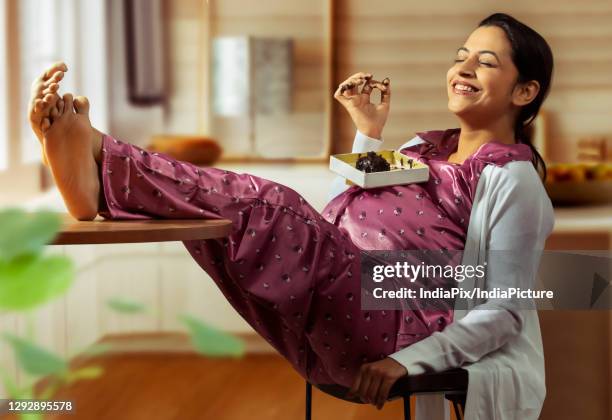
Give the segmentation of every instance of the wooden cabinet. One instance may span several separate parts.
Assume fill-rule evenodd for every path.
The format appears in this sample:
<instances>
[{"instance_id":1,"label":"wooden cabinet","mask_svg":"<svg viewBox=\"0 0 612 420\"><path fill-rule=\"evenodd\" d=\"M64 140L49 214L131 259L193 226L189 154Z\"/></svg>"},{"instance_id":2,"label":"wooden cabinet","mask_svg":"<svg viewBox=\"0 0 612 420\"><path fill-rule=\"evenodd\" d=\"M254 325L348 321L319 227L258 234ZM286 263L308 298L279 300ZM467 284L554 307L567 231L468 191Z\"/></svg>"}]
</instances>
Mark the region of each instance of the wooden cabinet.
<instances>
[{"instance_id":1,"label":"wooden cabinet","mask_svg":"<svg viewBox=\"0 0 612 420\"><path fill-rule=\"evenodd\" d=\"M541 416L543 420L583 419L604 420L611 418L612 410L611 398L612 392L612 311L595 311L587 310L575 311L551 310L539 312L545 354L547 395ZM546 250L610 250L612 242L612 207L594 207L592 208L577 208L557 209L555 230L546 243Z\"/></svg>"}]
</instances>

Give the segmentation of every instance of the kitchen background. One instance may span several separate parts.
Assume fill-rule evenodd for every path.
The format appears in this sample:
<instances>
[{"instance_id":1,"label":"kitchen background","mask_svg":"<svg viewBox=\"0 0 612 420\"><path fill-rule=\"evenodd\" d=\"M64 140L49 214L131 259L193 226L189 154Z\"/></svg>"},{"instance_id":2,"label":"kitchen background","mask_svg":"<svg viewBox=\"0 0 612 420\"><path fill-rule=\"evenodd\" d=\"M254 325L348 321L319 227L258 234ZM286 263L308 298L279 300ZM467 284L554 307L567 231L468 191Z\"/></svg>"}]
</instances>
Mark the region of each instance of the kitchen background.
<instances>
[{"instance_id":1,"label":"kitchen background","mask_svg":"<svg viewBox=\"0 0 612 420\"><path fill-rule=\"evenodd\" d=\"M445 76L456 51L481 19L496 11L509 13L536 29L549 41L556 59L552 88L537 124L537 143L550 166L548 189L556 205L556 228L547 245L547 249L610 249L612 226L610 164L612 157L612 4L609 0L561 1L454 1L272 0L253 2L242 0L89 0L0 0L0 84L5 95L0 100L0 206L18 205L28 209L47 207L66 211L48 170L40 163L40 146L28 128L26 114L29 83L50 63L63 59L69 68L62 90L90 97L94 125L120 139L198 162L276 180L297 190L319 210L325 206L333 174L327 169L329 154L350 152L355 129L346 112L332 99L338 83L357 71L373 72L375 79L391 78L393 93L391 112L383 134L387 147L398 147L418 131L458 126L447 108ZM184 310L215 326L246 339L249 351L273 357L221 295L206 274L193 262L180 243L50 247L48 251L72 256L78 268L78 279L68 295L37 313L38 342L64 355L103 338L130 338L132 352L154 347L172 353L186 351L176 315ZM546 354L548 394L542 419L584 418L605 419L610 417L612 385L612 317L609 312L540 312ZM123 296L157 309L156 316L125 316L111 312L104 303L113 296ZM373 418L373 410L327 401L325 411L341 410L357 418ZM288 372L291 384L279 388L295 400L297 418L303 393L298 377ZM0 316L1 331L24 332L25 322L15 315ZM13 354L2 347L0 363L14 367ZM286 411L267 409L261 418L286 418ZM226 410L214 418L238 418ZM398 406L391 406L380 415L398 413Z\"/></svg>"}]
</instances>

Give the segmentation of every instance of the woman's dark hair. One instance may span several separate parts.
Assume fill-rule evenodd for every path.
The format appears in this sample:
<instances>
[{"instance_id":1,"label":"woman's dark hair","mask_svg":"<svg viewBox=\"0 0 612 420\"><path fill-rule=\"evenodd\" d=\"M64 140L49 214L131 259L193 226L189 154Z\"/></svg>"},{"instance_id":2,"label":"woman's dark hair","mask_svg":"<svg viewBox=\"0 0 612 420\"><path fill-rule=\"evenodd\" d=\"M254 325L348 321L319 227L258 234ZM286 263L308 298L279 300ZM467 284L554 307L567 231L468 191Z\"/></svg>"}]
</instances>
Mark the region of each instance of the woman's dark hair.
<instances>
[{"instance_id":1,"label":"woman's dark hair","mask_svg":"<svg viewBox=\"0 0 612 420\"><path fill-rule=\"evenodd\" d=\"M496 26L503 29L511 45L511 56L514 64L518 71L518 78L517 83L523 83L534 79L540 84L540 89L533 101L521 108L515 124L515 136L519 142L528 145L533 153L533 163L537 171L541 168L542 180L546 180L546 165L541 155L532 144L533 130L532 122L537 115L543 102L549 93L553 69L553 56L551 48L543 37L534 30L511 16L503 13L496 13L484 18L477 27L488 26Z\"/></svg>"}]
</instances>

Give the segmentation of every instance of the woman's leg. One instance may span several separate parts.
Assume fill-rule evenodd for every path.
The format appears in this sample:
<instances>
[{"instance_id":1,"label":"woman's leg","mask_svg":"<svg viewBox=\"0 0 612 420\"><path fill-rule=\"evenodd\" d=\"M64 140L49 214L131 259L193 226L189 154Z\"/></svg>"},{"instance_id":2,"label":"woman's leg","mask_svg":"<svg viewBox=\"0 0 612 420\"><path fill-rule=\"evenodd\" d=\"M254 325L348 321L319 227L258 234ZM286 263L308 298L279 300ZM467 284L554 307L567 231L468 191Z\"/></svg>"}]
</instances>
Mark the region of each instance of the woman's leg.
<instances>
[{"instance_id":1,"label":"woman's leg","mask_svg":"<svg viewBox=\"0 0 612 420\"><path fill-rule=\"evenodd\" d=\"M74 101L69 93L59 103L57 111L45 126L43 144L45 153L59 189L73 216L85 220L92 219L98 212L104 217L117 219L186 218L231 219L233 226L230 236L222 240L188 241L184 244L196 260L210 275L239 313L307 378L314 383L338 383L350 387L354 373L363 362L379 359L394 351L397 313L360 312L359 250L337 227L323 219L301 196L288 187L247 174L239 174L215 168L200 168L105 136L91 126L88 116L89 106L85 97Z\"/></svg>"},{"instance_id":2,"label":"woman's leg","mask_svg":"<svg viewBox=\"0 0 612 420\"><path fill-rule=\"evenodd\" d=\"M71 95L65 95L51 123L43 124L45 152L58 187L72 215L83 220L92 219L98 212L104 217L122 219L177 218L224 218L232 220L233 228L229 237L222 240L186 241L185 245L191 254L209 274L239 313L307 378L315 384L335 383L350 387L354 375L362 363L379 359L397 350L396 344L408 345L411 340L395 340L403 318L400 311L360 311L360 251L343 230L323 219L299 194L285 186L247 174L239 174L214 168L203 168L144 150L103 135L91 126L88 116L89 107L86 98L77 98L73 104Z\"/></svg>"},{"instance_id":3,"label":"woman's leg","mask_svg":"<svg viewBox=\"0 0 612 420\"><path fill-rule=\"evenodd\" d=\"M185 246L197 262L213 279L232 305L250 325L288 359L300 374L315 383L336 383L350 387L354 374L362 363L381 359L395 350L396 334L401 313L397 311L360 311L360 250L334 225L328 222L294 190L283 185L248 174L240 174L216 168L203 168L173 159L163 154L153 153L105 135L102 146L100 215L113 219L184 218L230 219L233 225L230 237L218 240L184 241Z\"/></svg>"}]
</instances>

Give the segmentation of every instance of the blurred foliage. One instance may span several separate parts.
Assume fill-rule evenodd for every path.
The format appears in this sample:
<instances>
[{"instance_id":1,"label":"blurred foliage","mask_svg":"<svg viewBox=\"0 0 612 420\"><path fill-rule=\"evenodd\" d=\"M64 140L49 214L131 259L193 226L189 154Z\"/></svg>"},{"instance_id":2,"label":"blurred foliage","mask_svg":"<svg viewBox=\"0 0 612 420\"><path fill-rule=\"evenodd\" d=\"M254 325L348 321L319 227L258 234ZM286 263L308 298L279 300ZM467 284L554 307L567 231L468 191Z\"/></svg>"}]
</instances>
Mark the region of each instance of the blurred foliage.
<instances>
[{"instance_id":1,"label":"blurred foliage","mask_svg":"<svg viewBox=\"0 0 612 420\"><path fill-rule=\"evenodd\" d=\"M25 384L20 386L10 376L5 369L0 366L0 377L11 399L51 398L59 387L81 379L92 379L103 373L98 366L88 366L75 369L70 368L68 360L41 347L34 342L33 314L35 310L66 293L74 279L74 267L69 257L54 255L44 256L45 245L51 242L61 227L61 218L59 214L50 211L30 212L15 208L0 210L0 312L19 312L26 317L28 324L26 338L3 332L1 337L13 350L19 368L24 374ZM39 394L35 395L35 386L43 377L47 380L46 385ZM20 419L38 420L43 418L41 414L20 414Z\"/></svg>"},{"instance_id":2,"label":"blurred foliage","mask_svg":"<svg viewBox=\"0 0 612 420\"><path fill-rule=\"evenodd\" d=\"M15 208L8 208L0 211L0 231L2 234L0 237L0 258L6 260L10 260L16 256L40 253L46 244L50 243L61 227L61 219L57 213L48 211L44 211L31 213Z\"/></svg>"},{"instance_id":3,"label":"blurred foliage","mask_svg":"<svg viewBox=\"0 0 612 420\"><path fill-rule=\"evenodd\" d=\"M180 321L186 326L190 336L193 347L199 354L210 357L240 357L244 355L244 342L238 338L232 335L205 324L203 322L192 316L185 314L180 317ZM121 298L112 298L107 301L107 305L116 312L128 314L151 312L143 304Z\"/></svg>"},{"instance_id":4,"label":"blurred foliage","mask_svg":"<svg viewBox=\"0 0 612 420\"><path fill-rule=\"evenodd\" d=\"M18 255L9 261L0 259L0 311L27 311L43 305L51 300L64 294L71 286L74 276L74 271L72 263L66 256L43 256L35 254Z\"/></svg>"},{"instance_id":5,"label":"blurred foliage","mask_svg":"<svg viewBox=\"0 0 612 420\"><path fill-rule=\"evenodd\" d=\"M0 311L28 311L40 306L65 293L72 283L74 276L74 268L70 259L64 256L43 256L44 246L54 238L61 226L61 219L57 213L46 211L35 213L29 213L19 209L8 209L0 211Z\"/></svg>"},{"instance_id":6,"label":"blurred foliage","mask_svg":"<svg viewBox=\"0 0 612 420\"><path fill-rule=\"evenodd\" d=\"M137 302L131 301L121 298L112 298L107 301L107 305L112 309L118 312L131 314L136 313L142 313L146 312L146 307L142 304Z\"/></svg>"},{"instance_id":7,"label":"blurred foliage","mask_svg":"<svg viewBox=\"0 0 612 420\"><path fill-rule=\"evenodd\" d=\"M21 386L0 365L0 378L11 399L50 399L59 388L79 380L98 378L103 372L99 366L71 367L68 359L44 349L34 342L33 314L35 310L66 293L74 281L75 275L74 265L68 257L55 255L44 256L45 245L51 242L61 227L61 218L59 214L51 211L29 212L14 208L0 210L0 313L17 312L25 316L28 324L26 338L4 332L0 336L13 350L18 367L29 381ZM226 356L239 357L245 352L243 342L235 337L206 325L192 316L184 315L181 320L188 328L195 350L204 355L214 357ZM124 314L136 314L149 312L145 305L118 297L106 302L111 309ZM108 352L109 345L95 344L78 354L92 356ZM41 414L21 414L19 418L33 420L43 419ZM35 385L44 378L46 386L34 396Z\"/></svg>"},{"instance_id":8,"label":"blurred foliage","mask_svg":"<svg viewBox=\"0 0 612 420\"><path fill-rule=\"evenodd\" d=\"M46 350L27 340L11 334L3 333L4 340L7 340L14 350L18 363L25 372L33 376L37 376L56 375L61 376L65 375L68 370L68 363L62 358Z\"/></svg>"},{"instance_id":9,"label":"blurred foliage","mask_svg":"<svg viewBox=\"0 0 612 420\"><path fill-rule=\"evenodd\" d=\"M243 341L231 335L207 325L195 318L188 315L182 315L181 320L189 329L193 345L197 351L201 354L212 357L222 357L226 356L237 357L242 357L244 354L244 345Z\"/></svg>"}]
</instances>

